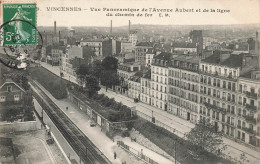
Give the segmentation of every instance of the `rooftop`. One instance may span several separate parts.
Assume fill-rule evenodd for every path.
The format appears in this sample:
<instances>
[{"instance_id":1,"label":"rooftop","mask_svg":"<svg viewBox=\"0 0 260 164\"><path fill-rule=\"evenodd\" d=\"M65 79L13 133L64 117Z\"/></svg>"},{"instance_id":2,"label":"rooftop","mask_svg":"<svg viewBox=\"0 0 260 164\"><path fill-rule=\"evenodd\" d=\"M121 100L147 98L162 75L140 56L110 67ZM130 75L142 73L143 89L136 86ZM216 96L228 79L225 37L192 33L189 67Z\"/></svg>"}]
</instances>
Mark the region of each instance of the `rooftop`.
<instances>
[{"instance_id":1,"label":"rooftop","mask_svg":"<svg viewBox=\"0 0 260 164\"><path fill-rule=\"evenodd\" d=\"M205 59L202 60L202 62L210 63L219 65L226 66L234 68L240 67L242 66L243 58L246 55L250 55L248 54L242 53L238 55L234 54L218 52L214 52L214 54L210 56ZM222 59L221 60L222 56L226 56L226 59Z\"/></svg>"},{"instance_id":2,"label":"rooftop","mask_svg":"<svg viewBox=\"0 0 260 164\"><path fill-rule=\"evenodd\" d=\"M153 47L155 43L153 42L139 42L139 44L138 42L136 46L142 46L149 47Z\"/></svg>"},{"instance_id":3,"label":"rooftop","mask_svg":"<svg viewBox=\"0 0 260 164\"><path fill-rule=\"evenodd\" d=\"M200 60L200 58L196 56L190 55L177 55L179 56L172 58L175 60L186 62L197 64L199 64Z\"/></svg>"},{"instance_id":4,"label":"rooftop","mask_svg":"<svg viewBox=\"0 0 260 164\"><path fill-rule=\"evenodd\" d=\"M196 48L196 44L192 43L184 42L173 42L172 47L177 48Z\"/></svg>"},{"instance_id":5,"label":"rooftop","mask_svg":"<svg viewBox=\"0 0 260 164\"><path fill-rule=\"evenodd\" d=\"M171 56L174 55L172 53L164 52L163 52L159 54L155 56L154 55L154 59L165 60L171 60Z\"/></svg>"},{"instance_id":6,"label":"rooftop","mask_svg":"<svg viewBox=\"0 0 260 164\"><path fill-rule=\"evenodd\" d=\"M84 39L80 42L101 42L109 40L107 39L99 39L101 38L95 39L90 39L86 38L88 39Z\"/></svg>"}]
</instances>

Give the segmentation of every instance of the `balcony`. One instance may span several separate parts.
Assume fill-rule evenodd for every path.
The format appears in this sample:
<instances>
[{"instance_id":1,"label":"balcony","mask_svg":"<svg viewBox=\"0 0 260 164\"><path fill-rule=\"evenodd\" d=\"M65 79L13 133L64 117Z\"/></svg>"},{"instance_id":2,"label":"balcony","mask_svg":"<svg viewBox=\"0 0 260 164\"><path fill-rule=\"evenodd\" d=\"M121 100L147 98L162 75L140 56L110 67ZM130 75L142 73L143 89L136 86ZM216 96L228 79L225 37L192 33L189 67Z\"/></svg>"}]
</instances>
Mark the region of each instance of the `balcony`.
<instances>
[{"instance_id":1,"label":"balcony","mask_svg":"<svg viewBox=\"0 0 260 164\"><path fill-rule=\"evenodd\" d=\"M255 120L254 116L246 115L242 116L245 118L247 122L252 122L250 123L256 124L256 118Z\"/></svg>"},{"instance_id":2,"label":"balcony","mask_svg":"<svg viewBox=\"0 0 260 164\"><path fill-rule=\"evenodd\" d=\"M255 134L255 131L253 129L245 127L242 127L242 131L243 130L251 134Z\"/></svg>"},{"instance_id":3,"label":"balcony","mask_svg":"<svg viewBox=\"0 0 260 164\"><path fill-rule=\"evenodd\" d=\"M221 112L222 113L226 113L226 109L219 107L218 107L215 105L210 104L206 102L203 104L208 108L212 109L212 110Z\"/></svg>"},{"instance_id":4,"label":"balcony","mask_svg":"<svg viewBox=\"0 0 260 164\"><path fill-rule=\"evenodd\" d=\"M257 94L255 93L250 92L246 91L243 92L249 97L252 98L257 99Z\"/></svg>"},{"instance_id":5,"label":"balcony","mask_svg":"<svg viewBox=\"0 0 260 164\"><path fill-rule=\"evenodd\" d=\"M252 110L254 112L256 112L257 108L256 106L248 104L246 104L246 108Z\"/></svg>"},{"instance_id":6,"label":"balcony","mask_svg":"<svg viewBox=\"0 0 260 164\"><path fill-rule=\"evenodd\" d=\"M216 77L221 77L232 81L236 81L238 77L236 76L229 75L225 74L218 73L217 71L215 72L208 71L200 69L199 72L199 73L207 75L210 75Z\"/></svg>"}]
</instances>

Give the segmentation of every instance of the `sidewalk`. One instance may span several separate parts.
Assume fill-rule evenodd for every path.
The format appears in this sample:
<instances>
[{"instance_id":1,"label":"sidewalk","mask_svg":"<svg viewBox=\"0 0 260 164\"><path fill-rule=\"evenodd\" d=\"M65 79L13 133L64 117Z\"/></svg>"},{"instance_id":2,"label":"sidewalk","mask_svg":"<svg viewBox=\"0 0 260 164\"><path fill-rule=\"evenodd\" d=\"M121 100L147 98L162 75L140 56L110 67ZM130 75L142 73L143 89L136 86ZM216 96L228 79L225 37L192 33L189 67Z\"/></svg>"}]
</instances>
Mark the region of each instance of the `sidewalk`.
<instances>
[{"instance_id":1,"label":"sidewalk","mask_svg":"<svg viewBox=\"0 0 260 164\"><path fill-rule=\"evenodd\" d=\"M179 131L183 133L180 137L183 137L183 134L189 132L195 125L192 123L180 118L176 116L149 105L141 102L137 103L134 103L132 99L120 94L118 94L109 90L106 93L105 89L101 88L102 89L98 92L104 94L110 98L114 98L116 101L121 102L125 105L129 106L130 107L136 106L136 109L141 112L149 116L152 116L152 112L153 110L153 115L156 119L169 126L174 128ZM260 163L260 153L247 147L227 138L223 138L223 142L228 146L224 153L228 156L230 156L233 158L240 159L240 154L245 153L249 162L247 163ZM59 76L59 67L51 66L45 63L41 65ZM64 78L68 80L68 75L64 73ZM74 83L77 83L75 79Z\"/></svg>"},{"instance_id":2,"label":"sidewalk","mask_svg":"<svg viewBox=\"0 0 260 164\"><path fill-rule=\"evenodd\" d=\"M110 90L106 92L104 88L100 88L102 89L98 92L104 94L110 98L114 98L116 101L121 102L126 105L130 107L136 106L136 110L140 111L150 116L152 116L151 110L153 113L154 117L162 122L167 125L177 129L179 131L183 133L186 133L190 131L195 125L191 123L176 116L170 114L166 112L151 106L147 104L141 103L143 102L135 103L134 104L133 99L130 98L120 94L118 94ZM247 158L250 161L247 163L259 163L260 161L260 156L259 158L260 153L245 146L231 140L227 138L223 138L223 142L228 146L224 153L228 156L230 156L233 158L239 159L241 154L244 153L246 154ZM180 134L179 137L183 137Z\"/></svg>"},{"instance_id":3,"label":"sidewalk","mask_svg":"<svg viewBox=\"0 0 260 164\"><path fill-rule=\"evenodd\" d=\"M132 142L130 138L126 137L128 138L121 138L120 140L124 142L124 143L132 148L137 151L140 152L142 151L142 153L152 159L156 162L164 164L167 164L174 163L174 162L168 159L167 159L160 155L150 150L143 146L138 144L139 143L133 142Z\"/></svg>"},{"instance_id":4,"label":"sidewalk","mask_svg":"<svg viewBox=\"0 0 260 164\"><path fill-rule=\"evenodd\" d=\"M48 91L43 88L42 88L47 95L56 103L56 105L60 107L63 111L78 127L100 150L112 163L120 164L125 161L128 163L144 163L143 161L139 161L137 158L132 155L131 155L124 151L121 151L118 147L116 142L114 142L110 139L102 132L100 127L90 127L90 122L91 122L88 116L82 111L66 100L58 100L53 97ZM160 161L168 161L168 163L174 163L162 156L152 151L148 151L148 150L149 149L145 148L142 150L145 150L150 153L152 159L155 156L159 158L153 159L161 163ZM144 147L136 143L136 147L140 147L138 148L140 149ZM114 159L114 152L116 152L118 158ZM68 110L66 110L66 107L68 107Z\"/></svg>"}]
</instances>

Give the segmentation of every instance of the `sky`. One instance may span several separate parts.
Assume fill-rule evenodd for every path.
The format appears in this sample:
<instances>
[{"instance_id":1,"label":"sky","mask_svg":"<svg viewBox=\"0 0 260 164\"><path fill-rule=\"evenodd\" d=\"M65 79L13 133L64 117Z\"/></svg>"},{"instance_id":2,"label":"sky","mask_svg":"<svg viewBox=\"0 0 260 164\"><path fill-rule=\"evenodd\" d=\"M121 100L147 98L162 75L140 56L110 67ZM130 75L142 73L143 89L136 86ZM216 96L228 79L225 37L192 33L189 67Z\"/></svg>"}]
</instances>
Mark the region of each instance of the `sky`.
<instances>
[{"instance_id":1,"label":"sky","mask_svg":"<svg viewBox=\"0 0 260 164\"><path fill-rule=\"evenodd\" d=\"M245 24L260 24L260 5L259 0L55 0L19 0L19 2L28 1L32 2L36 1L37 5L39 9L37 13L37 26L53 26L53 22L56 21L58 26L103 26L105 27L110 26L110 20L113 20L113 26L121 26L128 25L128 20L131 20L131 24L138 24L179 25L212 25ZM103 11L103 8L130 8L142 10L143 8L148 9L148 11L128 12L129 11L121 12L113 12ZM58 9L62 9L61 7L73 7L80 8L81 11L47 11L51 8L58 7ZM164 9L172 9L172 12L167 12L168 17L165 17L165 13L163 12L149 12L149 8ZM116 13L125 14L131 13L135 15L134 17L120 16L115 16ZM176 12L176 9L184 9L193 9L193 12ZM219 9L224 10L229 10L229 12L221 13L216 11ZM91 8L101 9L101 11L91 11ZM214 9L216 12L202 12L208 10ZM145 18L145 13L153 15ZM112 13L114 16L106 16L107 13ZM141 17L137 17L137 13L143 14ZM164 17L159 17L159 13L160 13ZM11 1L15 3L15 0Z\"/></svg>"}]
</instances>

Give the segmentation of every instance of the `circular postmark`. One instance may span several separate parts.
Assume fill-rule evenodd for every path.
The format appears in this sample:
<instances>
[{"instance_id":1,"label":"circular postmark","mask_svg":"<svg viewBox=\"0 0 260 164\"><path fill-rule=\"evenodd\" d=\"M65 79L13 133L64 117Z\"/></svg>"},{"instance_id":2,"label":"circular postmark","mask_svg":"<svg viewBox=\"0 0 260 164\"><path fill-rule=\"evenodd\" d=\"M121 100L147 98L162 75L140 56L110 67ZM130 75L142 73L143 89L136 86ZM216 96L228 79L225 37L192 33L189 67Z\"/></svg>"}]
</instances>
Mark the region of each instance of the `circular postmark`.
<instances>
[{"instance_id":1,"label":"circular postmark","mask_svg":"<svg viewBox=\"0 0 260 164\"><path fill-rule=\"evenodd\" d=\"M0 54L0 62L4 64L4 65L8 67L13 68L20 70L26 69L27 65L29 64L27 58L30 57L31 53L40 53L41 50L43 45L43 38L41 34L38 30L33 24L28 21L20 19L15 19L6 22L0 26L0 42L4 42L5 37L3 32L1 32L5 30L7 32L10 30L12 22L22 22L27 24L37 31L38 36L37 41L37 45L29 45L27 41L26 40L22 40L22 36L20 34L16 34L9 37L9 38L14 44L12 45L13 44L4 45L1 47ZM15 44L18 42L20 43L20 45Z\"/></svg>"}]
</instances>

